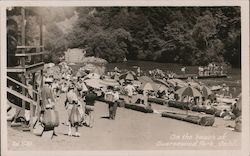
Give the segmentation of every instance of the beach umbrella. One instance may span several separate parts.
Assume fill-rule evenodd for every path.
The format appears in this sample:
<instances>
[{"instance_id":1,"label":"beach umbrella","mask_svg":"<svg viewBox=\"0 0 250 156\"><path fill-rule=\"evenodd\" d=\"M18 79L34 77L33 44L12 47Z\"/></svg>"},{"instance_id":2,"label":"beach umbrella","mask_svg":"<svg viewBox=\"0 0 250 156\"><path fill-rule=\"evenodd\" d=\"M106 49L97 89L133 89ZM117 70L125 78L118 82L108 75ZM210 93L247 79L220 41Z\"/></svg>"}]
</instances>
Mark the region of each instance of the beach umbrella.
<instances>
[{"instance_id":1,"label":"beach umbrella","mask_svg":"<svg viewBox=\"0 0 250 156\"><path fill-rule=\"evenodd\" d=\"M100 87L105 87L105 85L100 83L100 79L88 79L83 82L85 82L87 86L92 87L98 89L102 88Z\"/></svg>"},{"instance_id":2,"label":"beach umbrella","mask_svg":"<svg viewBox=\"0 0 250 156\"><path fill-rule=\"evenodd\" d=\"M141 86L142 83L140 81L136 80L132 81L132 83L133 85L138 87Z\"/></svg>"},{"instance_id":3,"label":"beach umbrella","mask_svg":"<svg viewBox=\"0 0 250 156\"><path fill-rule=\"evenodd\" d=\"M189 85L193 87L198 89L199 87L200 89L200 84L196 82L188 82Z\"/></svg>"},{"instance_id":4,"label":"beach umbrella","mask_svg":"<svg viewBox=\"0 0 250 156\"><path fill-rule=\"evenodd\" d=\"M153 82L153 81L150 77L146 76L142 76L138 77L138 80L142 83Z\"/></svg>"},{"instance_id":5,"label":"beach umbrella","mask_svg":"<svg viewBox=\"0 0 250 156\"><path fill-rule=\"evenodd\" d=\"M76 74L77 77L82 77L87 75L84 71L80 70L78 70Z\"/></svg>"},{"instance_id":6,"label":"beach umbrella","mask_svg":"<svg viewBox=\"0 0 250 156\"><path fill-rule=\"evenodd\" d=\"M154 79L154 82L165 85L166 87L170 87L170 84L169 84L165 81L161 79Z\"/></svg>"},{"instance_id":7,"label":"beach umbrella","mask_svg":"<svg viewBox=\"0 0 250 156\"><path fill-rule=\"evenodd\" d=\"M177 94L181 97L185 96L196 97L202 97L201 93L196 89L194 87L188 86L189 87L184 87L177 90L176 93Z\"/></svg>"},{"instance_id":8,"label":"beach umbrella","mask_svg":"<svg viewBox=\"0 0 250 156\"><path fill-rule=\"evenodd\" d=\"M189 85L187 83L179 79L168 79L167 81L170 85L175 86L176 83L178 85L176 86L183 88L181 87L186 87Z\"/></svg>"},{"instance_id":9,"label":"beach umbrella","mask_svg":"<svg viewBox=\"0 0 250 156\"><path fill-rule=\"evenodd\" d=\"M129 72L126 73L121 75L119 78L121 81L121 79L128 80L132 80L130 81L137 80L137 78L134 72L129 71Z\"/></svg>"},{"instance_id":10,"label":"beach umbrella","mask_svg":"<svg viewBox=\"0 0 250 156\"><path fill-rule=\"evenodd\" d=\"M115 81L117 80L111 79L103 79L105 80L100 80L100 84L108 86L119 86L120 85L119 82Z\"/></svg>"},{"instance_id":11,"label":"beach umbrella","mask_svg":"<svg viewBox=\"0 0 250 156\"><path fill-rule=\"evenodd\" d=\"M156 84L157 90L159 91L163 91L168 89L168 87L164 85L160 84Z\"/></svg>"},{"instance_id":12,"label":"beach umbrella","mask_svg":"<svg viewBox=\"0 0 250 156\"><path fill-rule=\"evenodd\" d=\"M208 96L213 94L211 90L206 86L202 86L201 90L202 94L203 97L208 98Z\"/></svg>"},{"instance_id":13,"label":"beach umbrella","mask_svg":"<svg viewBox=\"0 0 250 156\"><path fill-rule=\"evenodd\" d=\"M140 90L149 91L150 90L151 91L155 90L156 86L153 86L154 84L147 82L149 83L143 83L139 88Z\"/></svg>"},{"instance_id":14,"label":"beach umbrella","mask_svg":"<svg viewBox=\"0 0 250 156\"><path fill-rule=\"evenodd\" d=\"M99 79L100 77L100 75L96 73L91 73L87 75L86 74L85 78L92 79Z\"/></svg>"}]
</instances>

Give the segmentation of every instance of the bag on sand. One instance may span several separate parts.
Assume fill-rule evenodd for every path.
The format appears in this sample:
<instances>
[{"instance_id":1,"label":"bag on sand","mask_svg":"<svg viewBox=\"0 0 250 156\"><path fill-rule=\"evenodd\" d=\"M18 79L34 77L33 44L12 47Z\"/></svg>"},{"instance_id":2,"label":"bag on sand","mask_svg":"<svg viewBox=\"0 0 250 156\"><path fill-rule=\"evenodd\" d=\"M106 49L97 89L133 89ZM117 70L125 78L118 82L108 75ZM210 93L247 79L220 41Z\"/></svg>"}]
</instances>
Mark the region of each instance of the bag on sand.
<instances>
[{"instance_id":1,"label":"bag on sand","mask_svg":"<svg viewBox=\"0 0 250 156\"><path fill-rule=\"evenodd\" d=\"M58 127L59 125L59 116L57 111L52 109L47 109L46 111L45 109L43 123L46 129L47 128L51 128Z\"/></svg>"},{"instance_id":2,"label":"bag on sand","mask_svg":"<svg viewBox=\"0 0 250 156\"><path fill-rule=\"evenodd\" d=\"M73 126L78 123L81 122L81 116L78 108L75 104L72 108L69 120L70 120L71 125L73 125Z\"/></svg>"}]
</instances>

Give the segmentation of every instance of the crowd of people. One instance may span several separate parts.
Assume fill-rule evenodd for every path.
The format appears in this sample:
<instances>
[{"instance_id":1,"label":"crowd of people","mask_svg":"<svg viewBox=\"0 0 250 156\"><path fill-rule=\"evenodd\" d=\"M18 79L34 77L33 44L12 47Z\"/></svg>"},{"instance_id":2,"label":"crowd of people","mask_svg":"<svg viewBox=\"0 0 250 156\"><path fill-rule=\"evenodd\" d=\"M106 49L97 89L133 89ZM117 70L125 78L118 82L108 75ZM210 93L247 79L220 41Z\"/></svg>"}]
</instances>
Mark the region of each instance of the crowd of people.
<instances>
[{"instance_id":1,"label":"crowd of people","mask_svg":"<svg viewBox=\"0 0 250 156\"><path fill-rule=\"evenodd\" d=\"M131 80L120 81L118 85L109 85L98 87L93 86L86 83L86 80L91 79L89 76L90 72L86 70L86 74L80 75L73 75L72 69L66 64L61 64L59 72L50 72L50 74L47 72L44 73L43 78L43 84L39 90L41 91L41 95L40 110L38 118L42 122L46 110L50 109L55 110L58 103L58 99L62 94L66 94L66 99L64 103L65 110L65 114L67 114L67 119L65 123L68 127L68 135L72 137L72 128L76 129L75 130L74 136L78 137L80 136L79 129L80 126L86 126L92 128L94 124L95 101L102 98L108 103L108 118L111 120L115 120L117 108L119 104L119 100L121 95L126 95L129 99L128 103L132 103L132 98L136 95L140 95L147 98L158 98L172 101L187 102L197 105L211 106L212 103L216 102L216 95L209 95L205 98L201 96L202 97L192 96L179 96L176 92L180 87L177 82L171 85L164 89L158 90L145 90L137 85ZM97 78L96 83L100 80L107 78L111 79L115 79L114 75L118 77L118 79L121 74L121 70L116 67L113 71L101 76ZM163 77L162 80L165 81L166 74L162 70L156 69L148 72L151 73L151 78L154 78L158 76ZM224 84L223 83L220 95L226 95L229 91L229 87ZM197 89L200 93L202 95L204 84L200 83L196 86L192 86ZM135 77L139 77L142 71L138 67L135 73L131 72ZM32 87L31 81L28 81L28 86ZM28 95L29 95L31 99L33 95L31 91ZM173 75L172 71L167 74ZM191 80L190 83L187 83L191 88ZM55 76L55 73L60 74ZM141 104L145 104L144 102Z\"/></svg>"},{"instance_id":2,"label":"crowd of people","mask_svg":"<svg viewBox=\"0 0 250 156\"><path fill-rule=\"evenodd\" d=\"M199 66L198 69L198 74L199 76L203 76L218 75L224 75L225 73L223 65L219 65L215 63L210 63L206 66Z\"/></svg>"},{"instance_id":3,"label":"crowd of people","mask_svg":"<svg viewBox=\"0 0 250 156\"><path fill-rule=\"evenodd\" d=\"M51 109L55 110L58 103L58 99L62 94L66 94L66 98L64 107L67 115L67 119L65 123L69 128L68 133L69 136L72 136L72 128L76 129L75 130L74 136L79 137L80 135L79 130L78 130L80 126L86 126L92 128L94 125L94 118L95 102L98 98L103 97L107 101L109 105L108 109L109 115L109 119L114 120L116 115L117 106L118 106L117 100L119 99L119 95L118 88L111 86L96 88L93 86L85 84L85 80L89 79L87 76L89 74L88 70L85 76L73 76L71 67L60 67L60 76L56 76L52 74L45 73L43 77L43 84L41 88L41 95L40 110L38 118L42 124L44 116L46 110Z\"/></svg>"}]
</instances>

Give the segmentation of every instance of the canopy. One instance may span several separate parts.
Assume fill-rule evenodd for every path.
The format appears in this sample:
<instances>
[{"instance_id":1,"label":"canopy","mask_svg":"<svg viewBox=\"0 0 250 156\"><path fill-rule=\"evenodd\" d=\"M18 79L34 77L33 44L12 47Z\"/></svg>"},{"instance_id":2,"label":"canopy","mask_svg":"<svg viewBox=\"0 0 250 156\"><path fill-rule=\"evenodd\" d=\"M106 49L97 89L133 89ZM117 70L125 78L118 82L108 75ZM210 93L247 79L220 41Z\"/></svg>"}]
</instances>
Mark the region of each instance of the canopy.
<instances>
[{"instance_id":1,"label":"canopy","mask_svg":"<svg viewBox=\"0 0 250 156\"><path fill-rule=\"evenodd\" d=\"M180 89L176 91L176 95L177 94L181 97L185 96L196 97L202 97L201 93L196 89L190 86L181 88Z\"/></svg>"}]
</instances>

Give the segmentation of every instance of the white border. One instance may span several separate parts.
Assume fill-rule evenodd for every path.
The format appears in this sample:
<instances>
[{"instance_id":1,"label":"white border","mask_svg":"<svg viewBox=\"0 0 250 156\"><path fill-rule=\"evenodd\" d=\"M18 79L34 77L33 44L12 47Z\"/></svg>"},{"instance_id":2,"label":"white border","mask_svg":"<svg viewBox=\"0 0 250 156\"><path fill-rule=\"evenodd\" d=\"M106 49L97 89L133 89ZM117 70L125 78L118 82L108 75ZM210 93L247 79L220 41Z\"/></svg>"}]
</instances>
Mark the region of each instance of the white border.
<instances>
[{"instance_id":1,"label":"white border","mask_svg":"<svg viewBox=\"0 0 250 156\"><path fill-rule=\"evenodd\" d=\"M145 155L143 156L152 155L183 155L187 156L192 155L234 155L249 155L249 113L249 54L249 4L248 0L179 0L128 0L124 1L112 0L107 1L105 0L87 0L85 1L17 1L4 1L0 2L1 10L1 52L1 99L6 99L6 91L5 87L6 81L6 27L6 7L11 6L52 6L56 7L73 6L138 6L241 6L241 23L242 27L241 31L242 41L242 59L241 57L242 65L241 71L242 85L242 97L243 119L242 146L242 150L213 150L215 151L207 150L168 150L164 151L160 150L148 151L62 151L64 152L56 151L15 151L17 152L7 150L7 132L6 124L7 126L6 115L6 106L3 100L1 107L1 149L2 155L26 155L34 155L38 156L49 155L59 156L64 155L107 155L111 156L116 155Z\"/></svg>"}]
</instances>

